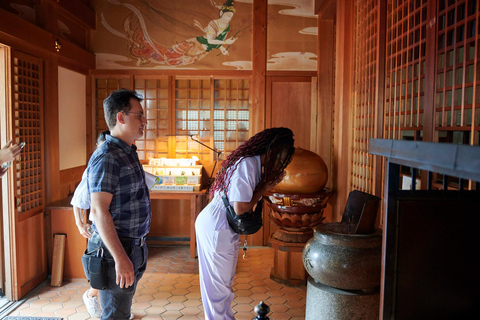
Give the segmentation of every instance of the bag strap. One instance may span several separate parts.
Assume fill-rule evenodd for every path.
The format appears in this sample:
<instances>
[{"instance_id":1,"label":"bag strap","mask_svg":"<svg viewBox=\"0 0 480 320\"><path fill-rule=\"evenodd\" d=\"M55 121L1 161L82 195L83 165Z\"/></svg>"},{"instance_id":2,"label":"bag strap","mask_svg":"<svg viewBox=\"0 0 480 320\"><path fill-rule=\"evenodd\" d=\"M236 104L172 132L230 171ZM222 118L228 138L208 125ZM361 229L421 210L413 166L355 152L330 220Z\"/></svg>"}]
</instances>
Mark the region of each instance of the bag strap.
<instances>
[{"instance_id":1,"label":"bag strap","mask_svg":"<svg viewBox=\"0 0 480 320\"><path fill-rule=\"evenodd\" d=\"M227 196L225 192L223 196L222 194L222 200L225 206L227 207L231 206L229 202L228 196Z\"/></svg>"}]
</instances>

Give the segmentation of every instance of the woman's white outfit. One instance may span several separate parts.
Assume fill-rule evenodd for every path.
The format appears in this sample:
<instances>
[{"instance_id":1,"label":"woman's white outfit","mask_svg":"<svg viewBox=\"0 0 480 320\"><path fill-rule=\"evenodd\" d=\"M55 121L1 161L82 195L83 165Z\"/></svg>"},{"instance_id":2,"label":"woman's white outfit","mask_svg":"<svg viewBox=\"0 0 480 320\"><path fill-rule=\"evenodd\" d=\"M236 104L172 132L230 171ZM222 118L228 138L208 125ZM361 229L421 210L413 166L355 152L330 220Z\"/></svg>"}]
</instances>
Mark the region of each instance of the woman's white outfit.
<instances>
[{"instance_id":1,"label":"woman's white outfit","mask_svg":"<svg viewBox=\"0 0 480 320\"><path fill-rule=\"evenodd\" d=\"M204 312L206 320L215 320L234 319L231 304L234 296L232 288L236 267L240 242L240 236L231 230L228 224L225 207L221 198L222 194L216 192L212 200L199 215L195 224L200 276L200 285ZM236 170L228 175L230 182L227 195L232 206L234 202L250 202L254 191L261 178L261 169L260 155L239 160Z\"/></svg>"}]
</instances>

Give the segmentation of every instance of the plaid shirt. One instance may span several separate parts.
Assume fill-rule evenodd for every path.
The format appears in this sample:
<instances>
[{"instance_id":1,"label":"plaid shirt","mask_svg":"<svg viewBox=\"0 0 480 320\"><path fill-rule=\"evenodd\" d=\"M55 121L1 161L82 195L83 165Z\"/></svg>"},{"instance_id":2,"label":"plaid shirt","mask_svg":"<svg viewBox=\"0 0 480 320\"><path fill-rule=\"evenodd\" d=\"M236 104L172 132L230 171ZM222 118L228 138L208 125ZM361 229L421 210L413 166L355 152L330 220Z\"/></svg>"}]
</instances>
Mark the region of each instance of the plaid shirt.
<instances>
[{"instance_id":1,"label":"plaid shirt","mask_svg":"<svg viewBox=\"0 0 480 320\"><path fill-rule=\"evenodd\" d=\"M88 193L103 192L114 194L109 209L119 238L142 238L149 232L151 219L151 211L149 191L145 183L145 174L142 166L139 161L135 145L129 146L125 142L110 135L106 135L106 141L98 148L97 148L90 159L87 170L88 182ZM92 227L97 232L95 222Z\"/></svg>"}]
</instances>

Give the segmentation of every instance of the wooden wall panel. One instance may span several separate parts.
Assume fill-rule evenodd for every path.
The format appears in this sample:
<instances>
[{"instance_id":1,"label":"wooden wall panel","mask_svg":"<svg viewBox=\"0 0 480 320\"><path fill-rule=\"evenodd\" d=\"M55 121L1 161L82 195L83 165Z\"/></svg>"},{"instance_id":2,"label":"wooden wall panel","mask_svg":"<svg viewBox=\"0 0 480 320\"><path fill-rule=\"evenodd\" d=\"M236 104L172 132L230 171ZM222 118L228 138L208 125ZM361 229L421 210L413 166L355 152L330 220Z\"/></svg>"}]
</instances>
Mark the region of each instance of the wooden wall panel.
<instances>
[{"instance_id":1,"label":"wooden wall panel","mask_svg":"<svg viewBox=\"0 0 480 320\"><path fill-rule=\"evenodd\" d=\"M17 224L15 238L16 242L15 253L17 262L15 266L17 291L17 299L23 297L47 278L47 271L45 237L44 219L42 213L29 219L22 221Z\"/></svg>"},{"instance_id":2,"label":"wooden wall panel","mask_svg":"<svg viewBox=\"0 0 480 320\"><path fill-rule=\"evenodd\" d=\"M302 79L290 78L275 78L269 79L269 89L266 94L271 98L271 104L268 109L269 119L267 119L268 127L279 127L281 126L290 128L294 132L295 147L299 147L310 151L311 117L311 100L312 96L311 87L311 78Z\"/></svg>"},{"instance_id":3,"label":"wooden wall panel","mask_svg":"<svg viewBox=\"0 0 480 320\"><path fill-rule=\"evenodd\" d=\"M155 241L155 238L166 238L162 240L167 241L169 237L173 237L180 238L178 237L189 238L190 236L190 200L154 200L151 201L152 209L152 213L151 228L148 237Z\"/></svg>"},{"instance_id":4,"label":"wooden wall panel","mask_svg":"<svg viewBox=\"0 0 480 320\"><path fill-rule=\"evenodd\" d=\"M58 233L61 234L66 234L66 238L63 269L63 279L85 278L85 276L81 259L87 245L87 239L80 235L77 227L75 223L75 220L72 208L68 209L50 210L52 221L54 221L51 230L48 235L52 243L54 240L54 235ZM53 251L49 255L49 263L50 265L53 257Z\"/></svg>"},{"instance_id":5,"label":"wooden wall panel","mask_svg":"<svg viewBox=\"0 0 480 320\"><path fill-rule=\"evenodd\" d=\"M312 114L312 108L311 103L312 99L312 77L267 77L267 89L266 94L267 98L266 115L268 128L275 127L288 127L294 132L295 147L299 147L307 150L311 150L311 118L317 116ZM264 208L264 230L263 228L264 246L268 243L272 234L280 228L268 216L269 208Z\"/></svg>"}]
</instances>

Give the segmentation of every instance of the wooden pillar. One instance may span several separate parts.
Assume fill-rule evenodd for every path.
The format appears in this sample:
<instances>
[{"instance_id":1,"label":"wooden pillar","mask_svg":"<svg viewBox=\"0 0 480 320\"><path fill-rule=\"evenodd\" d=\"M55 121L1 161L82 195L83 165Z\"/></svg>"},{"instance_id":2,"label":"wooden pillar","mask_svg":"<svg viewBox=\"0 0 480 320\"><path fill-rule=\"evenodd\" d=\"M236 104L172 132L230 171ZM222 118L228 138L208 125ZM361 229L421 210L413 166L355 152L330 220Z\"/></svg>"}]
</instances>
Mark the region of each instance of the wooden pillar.
<instances>
[{"instance_id":1,"label":"wooden pillar","mask_svg":"<svg viewBox=\"0 0 480 320\"><path fill-rule=\"evenodd\" d=\"M316 134L317 136L315 149L313 151L322 157L327 166L329 178L327 184L330 188L332 184L332 148L334 95L334 89L333 85L334 75L334 45L335 41L334 36L334 21L330 20L325 20L319 19L318 24L318 75L318 100L317 113L318 117Z\"/></svg>"},{"instance_id":2,"label":"wooden pillar","mask_svg":"<svg viewBox=\"0 0 480 320\"><path fill-rule=\"evenodd\" d=\"M251 88L252 92L252 126L250 130L252 135L265 129L265 122L266 70L267 32L267 8L268 4L267 0L253 0L253 35L252 58L252 84Z\"/></svg>"},{"instance_id":3,"label":"wooden pillar","mask_svg":"<svg viewBox=\"0 0 480 320\"><path fill-rule=\"evenodd\" d=\"M350 113L352 97L353 77L353 64L354 62L352 57L354 49L353 45L354 25L352 22L354 18L353 1L338 1L336 10L336 58L335 81L335 101L334 124L332 174L333 188L336 193L334 204L333 221L340 221L350 188L351 157L352 121Z\"/></svg>"}]
</instances>

